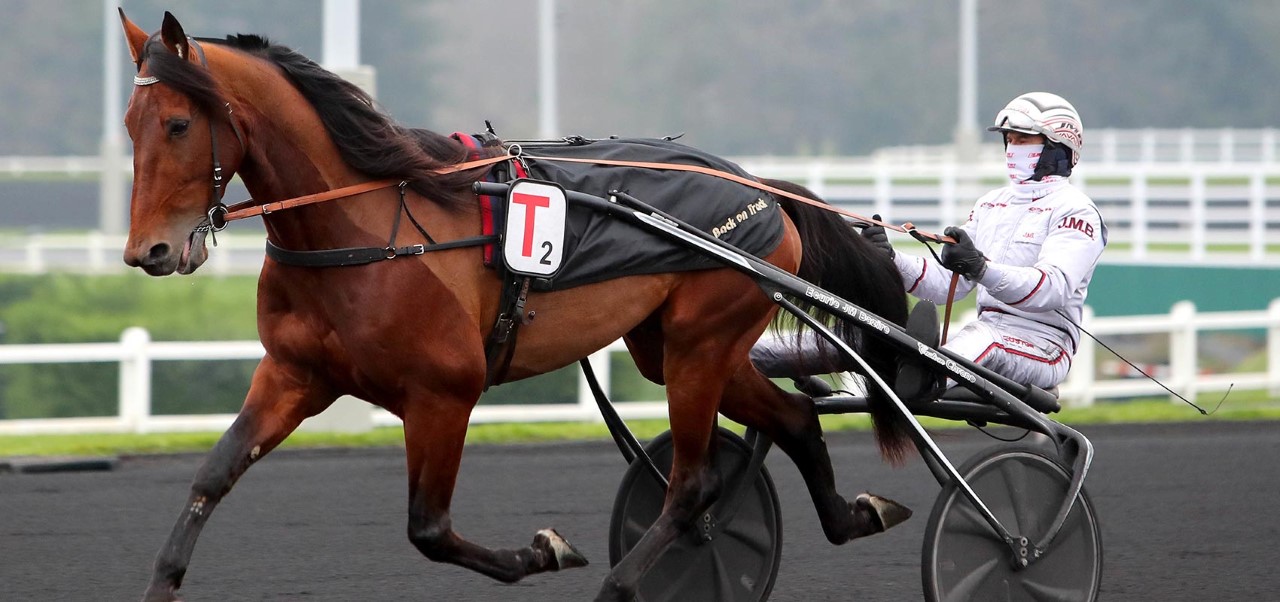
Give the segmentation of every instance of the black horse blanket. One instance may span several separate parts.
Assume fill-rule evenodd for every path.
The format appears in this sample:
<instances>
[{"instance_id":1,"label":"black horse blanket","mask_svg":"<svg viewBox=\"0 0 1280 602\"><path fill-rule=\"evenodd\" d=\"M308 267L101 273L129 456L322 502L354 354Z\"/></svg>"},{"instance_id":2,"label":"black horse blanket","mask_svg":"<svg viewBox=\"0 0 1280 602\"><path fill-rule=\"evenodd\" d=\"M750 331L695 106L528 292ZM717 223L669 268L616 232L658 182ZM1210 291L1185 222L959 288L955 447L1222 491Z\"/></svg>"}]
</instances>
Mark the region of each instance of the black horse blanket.
<instances>
[{"instance_id":1,"label":"black horse blanket","mask_svg":"<svg viewBox=\"0 0 1280 602\"><path fill-rule=\"evenodd\" d=\"M761 258L774 250L782 239L782 224L776 199L762 191L729 180L705 174L637 167L600 165L543 160L534 157L563 157L685 164L701 166L754 179L733 162L666 139L604 139L565 145L524 145L523 150L533 178L558 183L566 189L608 198L610 191L619 190L715 236L745 252ZM637 228L632 225L571 203L569 207L563 267L552 282L539 282L539 289L564 289L622 276L706 269L723 265L683 246Z\"/></svg>"}]
</instances>

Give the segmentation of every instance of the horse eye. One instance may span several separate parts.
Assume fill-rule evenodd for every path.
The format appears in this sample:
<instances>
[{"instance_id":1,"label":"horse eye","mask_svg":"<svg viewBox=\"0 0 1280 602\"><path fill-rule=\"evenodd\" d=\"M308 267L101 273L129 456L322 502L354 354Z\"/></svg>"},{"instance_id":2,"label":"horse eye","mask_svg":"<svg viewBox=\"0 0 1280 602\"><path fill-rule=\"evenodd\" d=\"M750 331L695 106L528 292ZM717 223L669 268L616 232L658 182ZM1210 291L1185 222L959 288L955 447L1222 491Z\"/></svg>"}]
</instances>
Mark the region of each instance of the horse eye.
<instances>
[{"instance_id":1,"label":"horse eye","mask_svg":"<svg viewBox=\"0 0 1280 602\"><path fill-rule=\"evenodd\" d=\"M190 121L185 119L171 119L166 122L167 133L171 137L181 137L187 132Z\"/></svg>"}]
</instances>

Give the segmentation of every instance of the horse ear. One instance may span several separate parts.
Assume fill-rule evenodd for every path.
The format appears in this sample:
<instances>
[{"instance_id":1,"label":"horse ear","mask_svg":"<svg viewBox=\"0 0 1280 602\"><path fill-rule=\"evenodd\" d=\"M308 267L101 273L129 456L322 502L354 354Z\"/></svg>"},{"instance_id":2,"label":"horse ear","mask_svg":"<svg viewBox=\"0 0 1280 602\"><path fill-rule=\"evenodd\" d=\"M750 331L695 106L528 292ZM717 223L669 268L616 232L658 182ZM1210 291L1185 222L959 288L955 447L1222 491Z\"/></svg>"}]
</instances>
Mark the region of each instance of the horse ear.
<instances>
[{"instance_id":1,"label":"horse ear","mask_svg":"<svg viewBox=\"0 0 1280 602\"><path fill-rule=\"evenodd\" d=\"M161 39L166 46L177 54L179 58L186 59L189 55L189 43L186 35L182 27L178 21L170 12L166 11L164 17L161 30Z\"/></svg>"},{"instance_id":2,"label":"horse ear","mask_svg":"<svg viewBox=\"0 0 1280 602\"><path fill-rule=\"evenodd\" d=\"M136 66L139 62L139 60L142 55L143 47L149 36L138 26L126 17L123 8L119 8L119 13L124 33L131 57Z\"/></svg>"}]
</instances>

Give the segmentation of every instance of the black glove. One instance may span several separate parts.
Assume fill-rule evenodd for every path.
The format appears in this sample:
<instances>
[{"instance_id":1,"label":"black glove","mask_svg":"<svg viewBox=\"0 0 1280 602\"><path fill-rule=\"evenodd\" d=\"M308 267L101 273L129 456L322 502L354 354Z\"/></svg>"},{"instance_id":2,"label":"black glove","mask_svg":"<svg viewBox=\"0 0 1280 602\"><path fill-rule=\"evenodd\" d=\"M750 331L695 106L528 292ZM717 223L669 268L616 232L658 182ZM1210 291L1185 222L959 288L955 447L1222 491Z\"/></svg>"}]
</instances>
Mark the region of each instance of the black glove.
<instances>
[{"instance_id":1,"label":"black glove","mask_svg":"<svg viewBox=\"0 0 1280 602\"><path fill-rule=\"evenodd\" d=\"M893 258L895 253L893 248L889 241L884 227L874 223L863 228L861 232L862 237L874 246L887 252L890 258ZM881 215L875 214L871 218L876 221L881 221Z\"/></svg>"},{"instance_id":2,"label":"black glove","mask_svg":"<svg viewBox=\"0 0 1280 602\"><path fill-rule=\"evenodd\" d=\"M943 243L941 258L942 265L951 271L961 274L971 281L977 281L982 277L987 268L987 260L981 251L977 249L967 232L957 227L951 226L944 230L944 235L954 239L955 243Z\"/></svg>"}]
</instances>

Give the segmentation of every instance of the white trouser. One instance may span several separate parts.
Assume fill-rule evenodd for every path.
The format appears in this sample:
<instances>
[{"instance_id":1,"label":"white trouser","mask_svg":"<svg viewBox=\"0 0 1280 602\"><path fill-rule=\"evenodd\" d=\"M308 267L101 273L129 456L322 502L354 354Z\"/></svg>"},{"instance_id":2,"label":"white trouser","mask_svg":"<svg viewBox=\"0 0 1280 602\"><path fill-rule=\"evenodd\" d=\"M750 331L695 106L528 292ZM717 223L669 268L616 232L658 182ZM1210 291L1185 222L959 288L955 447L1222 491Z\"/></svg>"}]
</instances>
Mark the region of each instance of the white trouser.
<instances>
[{"instance_id":1,"label":"white trouser","mask_svg":"<svg viewBox=\"0 0 1280 602\"><path fill-rule=\"evenodd\" d=\"M1048 340L1039 334L1028 330L1010 328L1004 324L1000 332L989 323L980 320L968 324L949 338L944 347L949 350L1018 383L1048 389L1058 385L1066 376L1071 364L1070 355L1055 342Z\"/></svg>"},{"instance_id":2,"label":"white trouser","mask_svg":"<svg viewBox=\"0 0 1280 602\"><path fill-rule=\"evenodd\" d=\"M1000 332L992 324L979 320L971 323L949 337L944 347L966 359L983 366L1017 383L1048 389L1056 386L1065 378L1070 367L1071 357L1057 342L1046 338L1040 333L1003 324ZM805 331L798 349L793 338L778 339L766 334L751 350L751 360L768 376L792 376L825 372L817 367L817 334ZM837 370L853 370L853 364L845 366L836 366ZM948 386L956 384L948 378Z\"/></svg>"}]
</instances>

